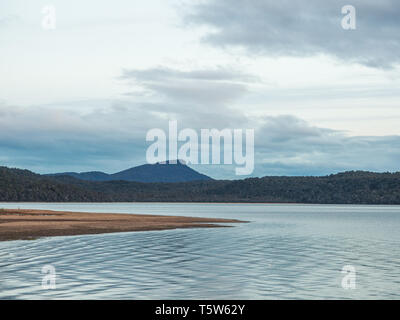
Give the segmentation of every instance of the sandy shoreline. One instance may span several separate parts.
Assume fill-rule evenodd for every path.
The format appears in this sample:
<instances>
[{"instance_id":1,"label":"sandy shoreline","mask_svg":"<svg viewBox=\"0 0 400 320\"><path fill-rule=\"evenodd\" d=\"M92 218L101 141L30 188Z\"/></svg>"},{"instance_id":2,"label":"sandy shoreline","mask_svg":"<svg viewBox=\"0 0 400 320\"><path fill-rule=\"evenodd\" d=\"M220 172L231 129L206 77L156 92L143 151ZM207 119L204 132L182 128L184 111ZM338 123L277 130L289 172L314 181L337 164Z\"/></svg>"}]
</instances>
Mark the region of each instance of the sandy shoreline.
<instances>
[{"instance_id":1,"label":"sandy shoreline","mask_svg":"<svg viewBox=\"0 0 400 320\"><path fill-rule=\"evenodd\" d=\"M224 227L215 223L239 223L244 221L232 219L199 218L191 217L166 216L148 215L126 214L92 213L74 212L43 210L17 209L0 209L0 241L13 240L35 239L41 237L95 234L121 232L140 231L163 230L181 228L195 228Z\"/></svg>"}]
</instances>

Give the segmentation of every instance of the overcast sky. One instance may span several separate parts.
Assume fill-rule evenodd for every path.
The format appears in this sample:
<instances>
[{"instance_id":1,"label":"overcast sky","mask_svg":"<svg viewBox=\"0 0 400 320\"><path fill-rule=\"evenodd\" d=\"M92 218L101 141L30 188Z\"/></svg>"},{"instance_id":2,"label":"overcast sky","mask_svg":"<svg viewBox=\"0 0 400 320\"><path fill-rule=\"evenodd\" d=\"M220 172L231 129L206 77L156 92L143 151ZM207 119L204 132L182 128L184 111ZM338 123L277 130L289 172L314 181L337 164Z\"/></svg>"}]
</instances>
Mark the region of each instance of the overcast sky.
<instances>
[{"instance_id":1,"label":"overcast sky","mask_svg":"<svg viewBox=\"0 0 400 320\"><path fill-rule=\"evenodd\" d=\"M167 128L169 120L178 120L178 128L255 129L255 176L276 175L322 175L348 170L399 171L400 148L400 2L396 0L352 0L348 1L292 0L258 0L246 1L224 0L145 0L91 0L79 1L1 0L0 5L0 165L30 169L39 173L99 170L110 173L145 163L147 131L153 128ZM198 170L217 178L236 178L233 166L192 166ZM343 30L341 23L343 6L349 4L356 8L356 30ZM56 10L56 28L50 31L42 27L43 7L51 4Z\"/></svg>"}]
</instances>

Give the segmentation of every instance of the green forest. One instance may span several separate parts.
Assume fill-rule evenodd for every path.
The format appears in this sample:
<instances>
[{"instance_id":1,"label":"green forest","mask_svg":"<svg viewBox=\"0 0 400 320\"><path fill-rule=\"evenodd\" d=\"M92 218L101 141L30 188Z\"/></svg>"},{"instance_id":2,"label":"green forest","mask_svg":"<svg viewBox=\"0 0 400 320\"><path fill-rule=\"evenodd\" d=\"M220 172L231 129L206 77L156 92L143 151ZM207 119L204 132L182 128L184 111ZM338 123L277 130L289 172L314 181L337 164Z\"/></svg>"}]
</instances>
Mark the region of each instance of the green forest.
<instances>
[{"instance_id":1,"label":"green forest","mask_svg":"<svg viewBox=\"0 0 400 320\"><path fill-rule=\"evenodd\" d=\"M118 181L97 182L80 180L69 176L58 176L54 177L44 176L25 170L0 167L0 201L63 202L118 202L122 201L154 202L242 202L340 204L400 204L400 173L376 173L360 171L354 171L319 177L283 177L279 176L258 178L251 178L240 180L217 180L170 183L149 183Z\"/></svg>"}]
</instances>

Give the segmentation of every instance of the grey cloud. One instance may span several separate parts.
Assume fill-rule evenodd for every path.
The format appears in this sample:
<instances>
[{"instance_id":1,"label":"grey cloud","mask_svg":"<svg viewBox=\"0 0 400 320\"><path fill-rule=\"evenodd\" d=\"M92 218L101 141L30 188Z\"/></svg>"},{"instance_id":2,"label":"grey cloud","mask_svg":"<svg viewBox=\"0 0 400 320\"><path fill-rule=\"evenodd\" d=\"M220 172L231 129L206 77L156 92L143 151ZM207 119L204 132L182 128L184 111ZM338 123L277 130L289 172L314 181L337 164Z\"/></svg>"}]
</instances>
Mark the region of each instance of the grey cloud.
<instances>
[{"instance_id":1,"label":"grey cloud","mask_svg":"<svg viewBox=\"0 0 400 320\"><path fill-rule=\"evenodd\" d=\"M161 66L160 67L141 70L124 70L122 78L136 78L140 80L155 81L175 80L179 79L182 80L194 80L217 81L230 81L234 80L249 81L253 81L257 79L253 76L237 71L232 70L231 68L223 67L218 67L214 69L204 69L185 71L178 70Z\"/></svg>"},{"instance_id":2,"label":"grey cloud","mask_svg":"<svg viewBox=\"0 0 400 320\"><path fill-rule=\"evenodd\" d=\"M396 0L354 0L348 3L338 0L327 1L313 0L258 0L246 1L224 0L208 0L192 7L186 12L185 21L189 24L211 26L214 31L210 32L205 36L205 40L215 46L239 46L247 48L252 53L274 56L307 56L319 54L325 54L332 55L350 63L359 63L367 66L389 68L399 63L400 39L398 35L400 30L400 3ZM357 11L357 30L344 30L341 26L342 15L341 8L348 4L353 5Z\"/></svg>"},{"instance_id":3,"label":"grey cloud","mask_svg":"<svg viewBox=\"0 0 400 320\"><path fill-rule=\"evenodd\" d=\"M254 119L239 113L230 118L224 110L216 109L211 116L205 112L193 111L191 117L172 113L168 117L155 111L156 105L152 108L128 101L109 101L87 102L88 105L99 105L89 110L81 111L84 102L77 103L68 110L58 108L54 106L22 108L14 106L0 105L0 157L1 165L26 168L39 172L100 170L108 172L113 172L144 163L146 150L149 145L145 140L147 131L153 128L163 128L167 133L168 119L178 120L178 129L191 128L198 130L202 128L244 128L255 128L255 176L276 175L321 175L341 171L356 169L380 171L397 171L400 154L400 136L368 137L350 137L342 132L314 126L303 120L292 116L267 117ZM217 178L239 178L234 175L235 166L196 165L195 169Z\"/></svg>"},{"instance_id":4,"label":"grey cloud","mask_svg":"<svg viewBox=\"0 0 400 320\"><path fill-rule=\"evenodd\" d=\"M149 144L145 140L147 131L153 128L160 128L168 132L168 120L178 120L178 129L191 128L196 129L222 126L227 127L239 124L241 120L239 114L227 114L219 108L210 113L202 109L193 111L189 114L178 108L174 110L166 103L144 103L121 100L89 100L68 102L38 106L22 107L0 103L0 165L13 166L30 169L39 172L102 170L108 172L113 172L144 163L146 151Z\"/></svg>"},{"instance_id":5,"label":"grey cloud","mask_svg":"<svg viewBox=\"0 0 400 320\"><path fill-rule=\"evenodd\" d=\"M32 107L0 106L0 146L2 165L25 167L42 172L65 170L98 170L112 171L143 163L145 159L145 135L148 129L158 125L164 124L164 120L149 112L137 105L119 101L105 101L102 106L83 112L75 111L71 109L78 109L79 103L70 109L60 109L56 105L43 107Z\"/></svg>"},{"instance_id":6,"label":"grey cloud","mask_svg":"<svg viewBox=\"0 0 400 320\"><path fill-rule=\"evenodd\" d=\"M183 103L194 105L199 105L206 108L211 106L222 105L226 105L233 102L245 94L248 90L248 84L252 82L259 81L255 77L227 67L220 67L213 69L204 69L184 71L163 67L141 70L124 70L123 74L121 78L125 80L133 80L146 89L156 94L160 95L176 104Z\"/></svg>"},{"instance_id":7,"label":"grey cloud","mask_svg":"<svg viewBox=\"0 0 400 320\"><path fill-rule=\"evenodd\" d=\"M280 116L276 117L267 117L261 120L262 125L256 130L256 157L257 161L255 175L320 175L349 170L398 171L399 167L397 159L400 155L400 136L385 136L381 137L367 136L347 136L344 132L312 126L305 121L291 116Z\"/></svg>"},{"instance_id":8,"label":"grey cloud","mask_svg":"<svg viewBox=\"0 0 400 320\"><path fill-rule=\"evenodd\" d=\"M139 70L125 70L120 78L126 81L132 81L134 85L138 85L150 92L156 97L156 102L149 103L147 99L143 105L147 110L158 114L162 114L169 119L179 121L178 125L197 129L213 127L239 127L245 125L247 120L240 111L232 109L236 101L242 97L248 90L248 86L260 79L230 67L218 67L210 69L199 69L184 71L161 66L154 68Z\"/></svg>"},{"instance_id":9,"label":"grey cloud","mask_svg":"<svg viewBox=\"0 0 400 320\"><path fill-rule=\"evenodd\" d=\"M260 131L267 133L266 139L271 142L281 142L300 138L298 137L307 138L318 138L324 136L329 136L338 134L338 132L334 130L312 126L305 121L297 117L288 115L282 115L284 116L270 117L263 117L262 120L263 124Z\"/></svg>"}]
</instances>

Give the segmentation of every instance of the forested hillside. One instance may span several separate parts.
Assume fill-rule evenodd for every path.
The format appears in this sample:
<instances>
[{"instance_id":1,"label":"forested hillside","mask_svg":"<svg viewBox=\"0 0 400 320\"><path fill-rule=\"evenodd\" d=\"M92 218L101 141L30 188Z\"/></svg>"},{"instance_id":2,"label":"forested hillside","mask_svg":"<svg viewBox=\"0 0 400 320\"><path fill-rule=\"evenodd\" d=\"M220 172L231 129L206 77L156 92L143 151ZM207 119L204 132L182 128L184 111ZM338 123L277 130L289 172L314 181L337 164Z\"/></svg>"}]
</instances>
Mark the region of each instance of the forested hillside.
<instances>
[{"instance_id":1,"label":"forested hillside","mask_svg":"<svg viewBox=\"0 0 400 320\"><path fill-rule=\"evenodd\" d=\"M32 201L55 202L76 201L80 201L84 202L89 201L100 201L103 195L99 195L98 193L80 188L71 184L62 183L41 176L33 173L27 170L13 169L2 167L0 167L0 201Z\"/></svg>"},{"instance_id":2,"label":"forested hillside","mask_svg":"<svg viewBox=\"0 0 400 320\"><path fill-rule=\"evenodd\" d=\"M241 180L217 180L171 183L146 183L122 181L112 181L100 182L86 181L67 176L50 177L38 175L26 170L12 169L0 167L0 201L74 201L83 202L136 201L229 202L266 202L344 204L400 204L400 173L347 172L323 177L275 177L253 178Z\"/></svg>"}]
</instances>

